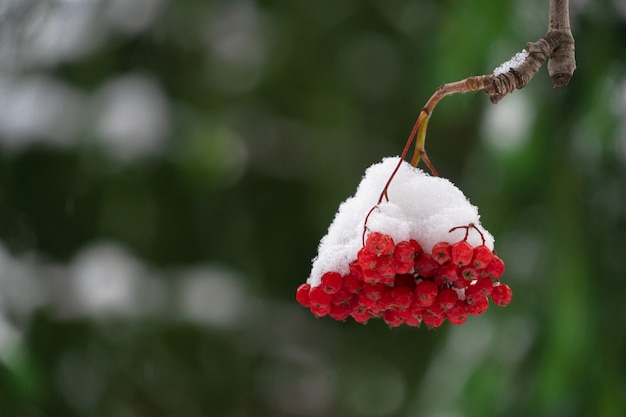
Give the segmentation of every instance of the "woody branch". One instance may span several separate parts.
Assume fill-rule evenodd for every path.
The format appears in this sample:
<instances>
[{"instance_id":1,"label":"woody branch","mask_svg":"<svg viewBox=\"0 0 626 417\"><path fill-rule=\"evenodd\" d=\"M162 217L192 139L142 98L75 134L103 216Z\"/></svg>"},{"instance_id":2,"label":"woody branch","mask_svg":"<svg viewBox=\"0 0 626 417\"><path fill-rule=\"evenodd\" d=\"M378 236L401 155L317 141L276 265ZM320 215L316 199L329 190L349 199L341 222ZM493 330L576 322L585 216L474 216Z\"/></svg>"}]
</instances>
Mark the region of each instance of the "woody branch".
<instances>
[{"instance_id":1,"label":"woody branch","mask_svg":"<svg viewBox=\"0 0 626 417\"><path fill-rule=\"evenodd\" d=\"M434 95L440 95L439 99L446 95L459 92L460 93L484 89L490 97L492 102L496 103L509 93L522 88L535 76L545 61L548 60L548 71L553 83L553 87L561 87L567 85L576 68L574 39L571 32L569 14L569 0L549 0L549 27L545 36L534 42L527 43L525 49L528 53L528 58L518 67L512 68L503 74L472 77L456 83L444 84Z\"/></svg>"},{"instance_id":2,"label":"woody branch","mask_svg":"<svg viewBox=\"0 0 626 417\"><path fill-rule=\"evenodd\" d=\"M569 8L568 0L550 0L549 7L549 26L547 34L537 41L528 43L525 48L529 55L525 62L519 68L512 68L506 73L495 76L487 76L484 89L491 97L491 101L496 103L508 93L524 87L536 74L545 61L548 60L548 71L553 83L553 87L561 87L567 85L576 68L574 39L570 29Z\"/></svg>"},{"instance_id":3,"label":"woody branch","mask_svg":"<svg viewBox=\"0 0 626 417\"><path fill-rule=\"evenodd\" d=\"M413 138L417 137L415 152L411 161L412 165L416 166L420 159L424 160L434 174L437 175L429 160L424 147L425 137L428 122L434 108L443 97L452 94L483 90L490 96L490 100L495 104L508 94L525 86L537 73L546 60L548 61L548 71L555 88L567 85L576 68L574 39L571 32L569 14L569 0L549 0L549 26L546 35L534 42L527 43L525 47L526 55L521 64L512 66L506 71L492 74L469 77L460 81L444 84L438 88L421 111L402 155L404 157Z\"/></svg>"}]
</instances>

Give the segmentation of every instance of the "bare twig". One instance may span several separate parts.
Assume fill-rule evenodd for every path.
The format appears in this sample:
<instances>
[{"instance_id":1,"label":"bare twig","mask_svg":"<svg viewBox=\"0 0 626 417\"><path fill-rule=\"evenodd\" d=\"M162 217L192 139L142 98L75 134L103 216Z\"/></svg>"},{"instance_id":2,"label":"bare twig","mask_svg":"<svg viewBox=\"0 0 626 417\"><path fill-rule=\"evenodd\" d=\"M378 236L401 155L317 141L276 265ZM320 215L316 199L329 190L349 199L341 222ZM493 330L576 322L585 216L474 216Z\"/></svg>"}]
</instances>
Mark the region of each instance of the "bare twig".
<instances>
[{"instance_id":1,"label":"bare twig","mask_svg":"<svg viewBox=\"0 0 626 417\"><path fill-rule=\"evenodd\" d=\"M486 83L485 92L491 96L491 102L496 103L509 93L525 86L530 79L534 77L545 61L549 59L548 66L549 74L553 81L553 87L561 87L567 85L576 68L574 39L570 29L569 12L569 0L550 0L549 7L549 25L547 34L537 41L528 43L525 48L529 55L522 65L516 68L511 68L508 72L493 76L493 80Z\"/></svg>"},{"instance_id":2,"label":"bare twig","mask_svg":"<svg viewBox=\"0 0 626 417\"><path fill-rule=\"evenodd\" d=\"M561 87L567 85L576 68L574 39L570 27L569 11L568 0L550 0L549 17L549 28L547 36L551 36L556 38L556 46L552 52L548 64L548 70L553 82L553 87Z\"/></svg>"},{"instance_id":3,"label":"bare twig","mask_svg":"<svg viewBox=\"0 0 626 417\"><path fill-rule=\"evenodd\" d=\"M570 29L568 0L549 0L549 26L547 34L535 42L526 43L525 50L500 67L492 74L469 77L460 81L444 84L438 88L422 109L408 139L397 165L391 174L380 195L378 202L366 216L363 234L363 242L367 228L367 221L374 209L385 200L389 200L388 189L395 175L399 169L407 154L413 141L416 140L415 151L411 161L412 166L416 166L422 158L433 174L437 177L437 172L430 161L425 150L425 140L428 123L434 108L442 98L450 94L463 93L480 90L485 90L494 104L501 100L505 95L523 87L535 76L545 61L548 60L548 70L553 82L553 87L561 87L567 85L576 68L574 49L574 40Z\"/></svg>"},{"instance_id":4,"label":"bare twig","mask_svg":"<svg viewBox=\"0 0 626 417\"><path fill-rule=\"evenodd\" d=\"M527 43L523 52L517 55L497 69L494 74L470 77L460 81L444 84L436 90L420 113L406 146L409 146L415 136L417 138L415 150L411 163L416 166L422 158L433 173L438 175L428 158L424 147L427 125L434 108L443 97L452 94L481 90L485 90L494 104L498 102L507 94L524 87L537 73L545 61L548 60L548 70L553 82L553 87L561 87L567 85L576 68L574 40L571 32L569 20L569 0L549 0L549 25L547 34L535 42ZM405 148L402 160L406 154ZM386 198L386 186L384 194Z\"/></svg>"}]
</instances>

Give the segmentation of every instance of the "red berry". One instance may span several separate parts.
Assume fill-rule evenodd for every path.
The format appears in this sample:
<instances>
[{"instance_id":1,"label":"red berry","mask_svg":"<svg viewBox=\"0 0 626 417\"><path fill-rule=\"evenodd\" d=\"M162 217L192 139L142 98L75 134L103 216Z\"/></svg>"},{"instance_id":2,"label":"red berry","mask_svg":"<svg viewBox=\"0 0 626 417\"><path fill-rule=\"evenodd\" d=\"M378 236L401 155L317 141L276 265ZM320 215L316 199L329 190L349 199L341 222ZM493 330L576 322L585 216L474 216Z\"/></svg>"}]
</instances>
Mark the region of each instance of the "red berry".
<instances>
[{"instance_id":1,"label":"red berry","mask_svg":"<svg viewBox=\"0 0 626 417\"><path fill-rule=\"evenodd\" d=\"M357 260L353 260L349 265L350 274L354 276L356 278L360 280L362 277L362 268L358 261L358 258Z\"/></svg>"},{"instance_id":2,"label":"red berry","mask_svg":"<svg viewBox=\"0 0 626 417\"><path fill-rule=\"evenodd\" d=\"M445 321L445 317L440 307L438 311L432 311L431 307L425 311L425 313L422 318L423 322L430 328L436 328L440 326Z\"/></svg>"},{"instance_id":3,"label":"red berry","mask_svg":"<svg viewBox=\"0 0 626 417\"><path fill-rule=\"evenodd\" d=\"M361 303L361 295L355 297L358 299L352 301L350 305L349 306L350 310L350 314L352 315L357 314L355 315L360 315L368 313L368 309L367 306Z\"/></svg>"},{"instance_id":4,"label":"red berry","mask_svg":"<svg viewBox=\"0 0 626 417\"><path fill-rule=\"evenodd\" d=\"M460 278L453 282L453 287L461 289L470 286L471 282L472 281L464 280L466 279L460 277Z\"/></svg>"},{"instance_id":5,"label":"red berry","mask_svg":"<svg viewBox=\"0 0 626 417\"><path fill-rule=\"evenodd\" d=\"M408 241L402 241L397 244L394 251L394 258L397 264L397 273L404 274L409 273L413 268L416 255L415 249L413 245Z\"/></svg>"},{"instance_id":6,"label":"red berry","mask_svg":"<svg viewBox=\"0 0 626 417\"><path fill-rule=\"evenodd\" d=\"M453 307L458 299L458 296L456 291L450 288L442 288L439 292L436 298L436 303L445 311Z\"/></svg>"},{"instance_id":7,"label":"red berry","mask_svg":"<svg viewBox=\"0 0 626 417\"><path fill-rule=\"evenodd\" d=\"M400 315L398 311L394 310L388 310L384 312L382 317L386 324L390 327L397 327L401 325L405 321L404 318Z\"/></svg>"},{"instance_id":8,"label":"red berry","mask_svg":"<svg viewBox=\"0 0 626 417\"><path fill-rule=\"evenodd\" d=\"M507 285L499 284L497 280L504 271L504 263L484 244L474 248L465 240L452 244L441 242L434 245L430 254L425 253L416 240L401 241L396 246L391 236L375 231L368 235L365 246L358 251L357 256L349 265L349 272L343 275L335 271L324 272L317 287L312 287L307 283L300 285L296 292L296 300L311 311L317 317L328 316L340 322L351 316L357 322L366 324L370 318L380 318L392 328L404 324L415 327L420 326L422 322L430 328L440 327L446 319L455 324L461 324L466 321L469 314L482 315L488 308L490 295L495 305L508 305L513 294Z\"/></svg>"},{"instance_id":9,"label":"red berry","mask_svg":"<svg viewBox=\"0 0 626 417\"><path fill-rule=\"evenodd\" d=\"M370 312L371 317L375 317L377 318L381 316L388 308L386 304L381 300L377 300L372 306L368 308L369 314Z\"/></svg>"},{"instance_id":10,"label":"red berry","mask_svg":"<svg viewBox=\"0 0 626 417\"><path fill-rule=\"evenodd\" d=\"M497 279L501 276L505 269L505 264L497 255L493 255L491 262L486 266L483 272L485 276L489 277L493 279Z\"/></svg>"},{"instance_id":11,"label":"red berry","mask_svg":"<svg viewBox=\"0 0 626 417\"><path fill-rule=\"evenodd\" d=\"M375 271L379 278L379 282L386 284L392 284L394 280L397 268L397 261L391 256L386 256L379 257L376 267Z\"/></svg>"},{"instance_id":12,"label":"red berry","mask_svg":"<svg viewBox=\"0 0 626 417\"><path fill-rule=\"evenodd\" d=\"M451 245L447 242L441 242L434 245L432 251L432 257L439 265L443 265L451 259Z\"/></svg>"},{"instance_id":13,"label":"red berry","mask_svg":"<svg viewBox=\"0 0 626 417\"><path fill-rule=\"evenodd\" d=\"M375 268L369 269L363 269L363 282L367 284L375 284L379 282L380 281L380 277L378 272Z\"/></svg>"},{"instance_id":14,"label":"red berry","mask_svg":"<svg viewBox=\"0 0 626 417\"><path fill-rule=\"evenodd\" d=\"M413 256L416 258L424 252L420 244L415 240L411 239L409 242L413 249L415 255Z\"/></svg>"},{"instance_id":15,"label":"red berry","mask_svg":"<svg viewBox=\"0 0 626 417\"><path fill-rule=\"evenodd\" d=\"M374 252L370 251L365 248L361 248L357 254L357 260L364 273L368 270L371 270L375 268L378 261L378 255Z\"/></svg>"},{"instance_id":16,"label":"red berry","mask_svg":"<svg viewBox=\"0 0 626 417\"><path fill-rule=\"evenodd\" d=\"M394 307L394 301L392 295L392 291L394 287L386 286L388 285L383 285L380 299L378 301L378 305L379 310L385 310L390 309Z\"/></svg>"},{"instance_id":17,"label":"red berry","mask_svg":"<svg viewBox=\"0 0 626 417\"><path fill-rule=\"evenodd\" d=\"M412 314L410 310L411 309L393 309L398 313L396 314L404 320L405 320L411 316Z\"/></svg>"},{"instance_id":18,"label":"red berry","mask_svg":"<svg viewBox=\"0 0 626 417\"><path fill-rule=\"evenodd\" d=\"M439 264L433 260L431 256L423 253L416 259L414 269L415 267L415 273L419 276L425 278L432 277L435 273L439 267Z\"/></svg>"},{"instance_id":19,"label":"red berry","mask_svg":"<svg viewBox=\"0 0 626 417\"><path fill-rule=\"evenodd\" d=\"M375 285L367 285L363 287L361 294L362 295L370 300L377 301L381 299L385 290L385 286L381 284L377 284Z\"/></svg>"},{"instance_id":20,"label":"red berry","mask_svg":"<svg viewBox=\"0 0 626 417\"><path fill-rule=\"evenodd\" d=\"M342 288L332 296L332 304L339 305L345 304L349 302L352 298L354 294L345 288Z\"/></svg>"},{"instance_id":21,"label":"red berry","mask_svg":"<svg viewBox=\"0 0 626 417\"><path fill-rule=\"evenodd\" d=\"M422 280L417 283L415 291L415 303L420 307L428 307L432 305L435 300L438 293L438 289L436 285L431 281L426 280Z\"/></svg>"},{"instance_id":22,"label":"red berry","mask_svg":"<svg viewBox=\"0 0 626 417\"><path fill-rule=\"evenodd\" d=\"M316 305L330 305L332 300L332 295L327 293L321 286L316 286L311 289L309 295L311 306Z\"/></svg>"},{"instance_id":23,"label":"red berry","mask_svg":"<svg viewBox=\"0 0 626 417\"><path fill-rule=\"evenodd\" d=\"M425 309L425 316L439 316L443 317L445 314L444 310L441 306L441 305L437 303L433 303L433 304Z\"/></svg>"},{"instance_id":24,"label":"red berry","mask_svg":"<svg viewBox=\"0 0 626 417\"><path fill-rule=\"evenodd\" d=\"M487 296L483 287L475 284L474 285L470 285L465 288L465 299L468 304L474 304L482 298L486 298Z\"/></svg>"},{"instance_id":25,"label":"red berry","mask_svg":"<svg viewBox=\"0 0 626 417\"><path fill-rule=\"evenodd\" d=\"M469 283L470 283L475 280L479 277L479 273L473 268L468 266L466 267L461 269L461 275L463 279Z\"/></svg>"},{"instance_id":26,"label":"red berry","mask_svg":"<svg viewBox=\"0 0 626 417\"><path fill-rule=\"evenodd\" d=\"M342 284L342 276L337 272L327 272L321 276L321 285L325 292L329 294L333 294L337 292L341 288Z\"/></svg>"},{"instance_id":27,"label":"red berry","mask_svg":"<svg viewBox=\"0 0 626 417\"><path fill-rule=\"evenodd\" d=\"M402 262L409 261L413 260L415 256L415 251L413 245L408 241L400 241L395 247L393 256L397 260Z\"/></svg>"},{"instance_id":28,"label":"red berry","mask_svg":"<svg viewBox=\"0 0 626 417\"><path fill-rule=\"evenodd\" d=\"M357 302L352 307L349 314L353 317L356 322L365 324L371 316L369 311L368 311L367 307Z\"/></svg>"},{"instance_id":29,"label":"red berry","mask_svg":"<svg viewBox=\"0 0 626 417\"><path fill-rule=\"evenodd\" d=\"M330 310L328 314L329 316L338 321L342 321L346 319L350 316L350 310L348 306L344 305L332 305Z\"/></svg>"},{"instance_id":30,"label":"red berry","mask_svg":"<svg viewBox=\"0 0 626 417\"><path fill-rule=\"evenodd\" d=\"M432 329L437 328L441 326L445 320L445 317L442 317L435 316L431 317L424 317L423 320L424 324L426 324L428 328Z\"/></svg>"},{"instance_id":31,"label":"red berry","mask_svg":"<svg viewBox=\"0 0 626 417\"><path fill-rule=\"evenodd\" d=\"M358 294L358 303L368 308L372 308L377 304L378 300L379 299L376 299L370 298L363 293Z\"/></svg>"},{"instance_id":32,"label":"red berry","mask_svg":"<svg viewBox=\"0 0 626 417\"><path fill-rule=\"evenodd\" d=\"M325 304L312 304L310 308L310 311L317 317L322 317L328 314L331 310L331 305Z\"/></svg>"},{"instance_id":33,"label":"red berry","mask_svg":"<svg viewBox=\"0 0 626 417\"><path fill-rule=\"evenodd\" d=\"M396 269L396 273L401 274L406 274L412 271L414 266L414 262L413 260L409 262L400 262L398 261Z\"/></svg>"},{"instance_id":34,"label":"red berry","mask_svg":"<svg viewBox=\"0 0 626 417\"><path fill-rule=\"evenodd\" d=\"M451 284L455 282L459 279L459 271L457 266L452 263L450 263L440 267L437 272L435 276L435 282L439 285L444 285Z\"/></svg>"},{"instance_id":35,"label":"red berry","mask_svg":"<svg viewBox=\"0 0 626 417\"><path fill-rule=\"evenodd\" d=\"M493 288L493 283L490 278L488 278L482 277L484 278L480 278L471 286L477 288L479 292L479 294L485 297L491 295Z\"/></svg>"},{"instance_id":36,"label":"red berry","mask_svg":"<svg viewBox=\"0 0 626 417\"><path fill-rule=\"evenodd\" d=\"M501 284L494 287L491 294L492 299L497 305L501 306L505 306L509 304L512 298L512 290L507 284Z\"/></svg>"},{"instance_id":37,"label":"red berry","mask_svg":"<svg viewBox=\"0 0 626 417\"><path fill-rule=\"evenodd\" d=\"M363 313L351 313L351 315L356 322L359 323L366 324L370 317L371 317L369 313L367 312Z\"/></svg>"},{"instance_id":38,"label":"red berry","mask_svg":"<svg viewBox=\"0 0 626 417\"><path fill-rule=\"evenodd\" d=\"M478 270L484 269L491 261L493 257L492 251L485 245L481 245L474 248L474 254L473 267Z\"/></svg>"},{"instance_id":39,"label":"red berry","mask_svg":"<svg viewBox=\"0 0 626 417\"><path fill-rule=\"evenodd\" d=\"M343 277L343 281L342 288L352 293L358 292L362 285L362 273L360 279L352 272Z\"/></svg>"},{"instance_id":40,"label":"red berry","mask_svg":"<svg viewBox=\"0 0 626 417\"><path fill-rule=\"evenodd\" d=\"M471 263L474 254L473 247L466 241L461 241L456 243L451 246L451 253L452 261L460 267L468 265Z\"/></svg>"},{"instance_id":41,"label":"red berry","mask_svg":"<svg viewBox=\"0 0 626 417\"><path fill-rule=\"evenodd\" d=\"M420 325L422 320L421 318L411 314L405 320L405 324L409 326L416 327Z\"/></svg>"},{"instance_id":42,"label":"red berry","mask_svg":"<svg viewBox=\"0 0 626 417\"><path fill-rule=\"evenodd\" d=\"M380 317L380 316L383 312L387 310L387 309L380 300L378 300L373 302L373 304L368 307L367 310L371 317L376 318Z\"/></svg>"},{"instance_id":43,"label":"red berry","mask_svg":"<svg viewBox=\"0 0 626 417\"><path fill-rule=\"evenodd\" d=\"M453 307L446 312L446 316L452 324L462 324L466 321L468 313L466 303L460 300L457 300Z\"/></svg>"},{"instance_id":44,"label":"red berry","mask_svg":"<svg viewBox=\"0 0 626 417\"><path fill-rule=\"evenodd\" d=\"M310 302L309 293L311 288L309 283L304 283L299 286L296 292L296 299L302 306L306 307L310 307Z\"/></svg>"},{"instance_id":45,"label":"red berry","mask_svg":"<svg viewBox=\"0 0 626 417\"><path fill-rule=\"evenodd\" d=\"M378 255L384 255L392 253L395 245L392 238L390 236L377 232L371 232L368 237L365 244L365 249Z\"/></svg>"},{"instance_id":46,"label":"red berry","mask_svg":"<svg viewBox=\"0 0 626 417\"><path fill-rule=\"evenodd\" d=\"M422 307L418 304L416 299L414 299L414 303L410 306L411 315L412 314L417 317L421 318L423 316L425 309L425 307Z\"/></svg>"},{"instance_id":47,"label":"red berry","mask_svg":"<svg viewBox=\"0 0 626 417\"><path fill-rule=\"evenodd\" d=\"M408 287L402 286L397 286L391 290L391 294L392 302L394 306L402 309L406 309L412 304L414 296L414 292Z\"/></svg>"},{"instance_id":48,"label":"red berry","mask_svg":"<svg viewBox=\"0 0 626 417\"><path fill-rule=\"evenodd\" d=\"M475 298L466 298L467 311L471 314L477 316L483 314L488 308L488 301L487 297L480 296Z\"/></svg>"}]
</instances>

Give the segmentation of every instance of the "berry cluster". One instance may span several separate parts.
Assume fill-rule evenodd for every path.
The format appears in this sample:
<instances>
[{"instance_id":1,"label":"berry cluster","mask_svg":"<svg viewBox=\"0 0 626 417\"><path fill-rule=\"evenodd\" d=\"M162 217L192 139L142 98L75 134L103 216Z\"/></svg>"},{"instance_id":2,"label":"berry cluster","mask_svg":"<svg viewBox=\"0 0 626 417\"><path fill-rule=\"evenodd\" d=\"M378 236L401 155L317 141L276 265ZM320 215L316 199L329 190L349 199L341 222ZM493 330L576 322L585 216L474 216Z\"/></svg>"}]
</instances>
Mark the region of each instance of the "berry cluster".
<instances>
[{"instance_id":1,"label":"berry cluster","mask_svg":"<svg viewBox=\"0 0 626 417\"><path fill-rule=\"evenodd\" d=\"M382 318L391 328L404 324L417 327L423 322L430 328L439 327L446 319L455 324L461 324L466 321L468 314L479 315L487 310L489 296L496 305L505 306L511 301L512 293L510 287L497 281L505 269L504 262L484 244L473 247L467 241L467 232L464 240L453 244L442 242L435 244L430 255L424 251L416 240L403 241L396 244L390 236L373 231L368 237L356 260L351 263L349 273L343 275L337 272L327 272L322 275L320 285L313 287L307 283L301 285L296 292L296 300L318 317L329 316L341 322L349 317L360 323L365 323L371 318ZM461 226L468 231L475 225Z\"/></svg>"}]
</instances>

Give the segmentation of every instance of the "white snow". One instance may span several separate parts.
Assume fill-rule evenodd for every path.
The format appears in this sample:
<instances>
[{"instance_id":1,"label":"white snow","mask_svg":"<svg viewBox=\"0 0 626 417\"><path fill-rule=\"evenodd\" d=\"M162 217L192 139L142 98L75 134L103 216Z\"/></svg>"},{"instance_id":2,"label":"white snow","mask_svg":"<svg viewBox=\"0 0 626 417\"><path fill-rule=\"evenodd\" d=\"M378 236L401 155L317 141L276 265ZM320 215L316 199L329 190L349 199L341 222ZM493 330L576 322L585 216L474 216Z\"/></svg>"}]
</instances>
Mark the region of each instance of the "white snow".
<instances>
[{"instance_id":1,"label":"white snow","mask_svg":"<svg viewBox=\"0 0 626 417\"><path fill-rule=\"evenodd\" d=\"M416 239L427 253L431 253L433 246L439 242L456 243L465 237L465 229L458 229L449 234L451 228L472 223L480 229L484 236L486 245L493 250L494 241L493 236L480 225L478 210L453 183L444 178L432 176L404 161L388 189L389 202L384 200L370 215L367 225L368 233L375 231L390 235L396 244L402 240ZM388 158L368 168L355 194L340 205L339 210L329 228L327 235L322 238L318 248L318 256L313 260L312 271L307 282L312 286L319 285L322 274L329 271L337 271L343 275L349 272L349 264L355 259L362 246L362 236L367 213L375 206L388 179L398 163L399 157ZM477 230L470 230L467 241L473 246L481 245L482 241Z\"/></svg>"},{"instance_id":2,"label":"white snow","mask_svg":"<svg viewBox=\"0 0 626 417\"><path fill-rule=\"evenodd\" d=\"M528 51L524 50L516 54L508 61L502 64L495 69L494 68L493 75L496 76L506 73L511 69L515 69L521 66L529 55Z\"/></svg>"}]
</instances>

